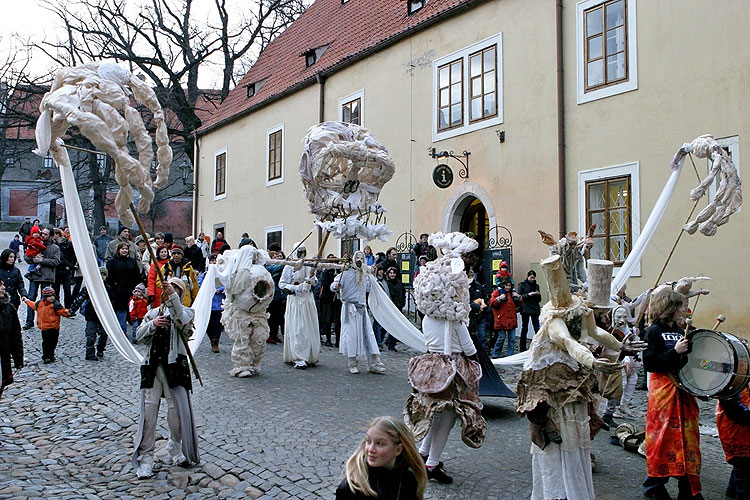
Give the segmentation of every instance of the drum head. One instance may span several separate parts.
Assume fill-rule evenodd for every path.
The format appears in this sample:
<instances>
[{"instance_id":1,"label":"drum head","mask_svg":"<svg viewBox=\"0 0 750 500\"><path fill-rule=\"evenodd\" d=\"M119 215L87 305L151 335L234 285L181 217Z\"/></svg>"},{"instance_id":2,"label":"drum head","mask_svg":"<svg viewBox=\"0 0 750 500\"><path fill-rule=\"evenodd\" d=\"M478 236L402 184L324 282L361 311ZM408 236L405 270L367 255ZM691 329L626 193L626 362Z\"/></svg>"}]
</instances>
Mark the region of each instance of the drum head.
<instances>
[{"instance_id":1,"label":"drum head","mask_svg":"<svg viewBox=\"0 0 750 500\"><path fill-rule=\"evenodd\" d=\"M695 333L692 339L692 351L688 356L688 363L680 371L678 377L679 382L691 393L701 396L712 396L720 391L730 384L735 370L735 353L731 344L721 333L707 330Z\"/></svg>"}]
</instances>

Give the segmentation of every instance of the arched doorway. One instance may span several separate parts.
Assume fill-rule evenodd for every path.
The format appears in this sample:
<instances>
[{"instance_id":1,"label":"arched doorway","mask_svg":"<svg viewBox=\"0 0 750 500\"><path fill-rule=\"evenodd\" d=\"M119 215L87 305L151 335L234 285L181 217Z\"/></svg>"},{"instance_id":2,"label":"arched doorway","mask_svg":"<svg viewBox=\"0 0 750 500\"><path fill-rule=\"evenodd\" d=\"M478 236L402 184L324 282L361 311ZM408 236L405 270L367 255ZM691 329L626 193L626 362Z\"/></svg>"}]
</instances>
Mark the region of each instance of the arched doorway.
<instances>
[{"instance_id":1,"label":"arched doorway","mask_svg":"<svg viewBox=\"0 0 750 500\"><path fill-rule=\"evenodd\" d=\"M469 266L477 275L477 281L484 283L484 278L482 268L485 247L484 243L490 227L487 211L482 202L478 198L471 196L467 196L459 206L457 213L460 217L459 231L465 233L472 233L479 244L478 248L472 252L470 256L465 256L465 259Z\"/></svg>"},{"instance_id":2,"label":"arched doorway","mask_svg":"<svg viewBox=\"0 0 750 500\"><path fill-rule=\"evenodd\" d=\"M466 197L467 204L461 213L460 232L471 232L475 234L479 243L484 242L490 227L486 209L480 200L474 197Z\"/></svg>"}]
</instances>

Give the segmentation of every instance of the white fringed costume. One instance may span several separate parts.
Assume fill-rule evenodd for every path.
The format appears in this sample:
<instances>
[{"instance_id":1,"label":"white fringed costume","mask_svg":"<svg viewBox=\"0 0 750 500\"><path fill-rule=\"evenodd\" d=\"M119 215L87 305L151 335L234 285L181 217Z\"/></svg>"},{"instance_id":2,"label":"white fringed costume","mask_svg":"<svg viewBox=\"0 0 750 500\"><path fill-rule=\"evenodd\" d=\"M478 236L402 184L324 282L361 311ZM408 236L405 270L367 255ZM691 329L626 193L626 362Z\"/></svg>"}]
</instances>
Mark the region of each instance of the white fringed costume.
<instances>
[{"instance_id":1,"label":"white fringed costume","mask_svg":"<svg viewBox=\"0 0 750 500\"><path fill-rule=\"evenodd\" d=\"M296 367L302 368L308 365L315 365L319 362L320 352L320 338L318 318L314 299L310 288L317 283L317 278L307 268L288 265L283 270L279 284L280 288L288 292L285 317L283 362L288 363L294 363ZM292 258L300 260L300 252L306 251L305 246L295 242L296 249Z\"/></svg>"},{"instance_id":2,"label":"white fringed costume","mask_svg":"<svg viewBox=\"0 0 750 500\"><path fill-rule=\"evenodd\" d=\"M357 373L358 358L362 357L370 363L369 371L376 373L384 373L384 368L379 359L379 351L366 306L366 297L370 290L370 282L367 278L367 269L364 263L364 253L357 251L353 258L354 266L337 275L331 285L331 291L339 291L342 304L341 313L341 338L339 352L346 356L352 373Z\"/></svg>"},{"instance_id":3,"label":"white fringed costume","mask_svg":"<svg viewBox=\"0 0 750 500\"><path fill-rule=\"evenodd\" d=\"M232 376L243 377L249 377L260 373L260 364L266 350L266 341L269 337L268 314L266 310L273 297L275 288L271 275L262 265L255 264L250 267L238 270L231 281L231 286L225 289L226 297L221 321L228 335L234 342L232 349L231 356L233 367L229 372Z\"/></svg>"},{"instance_id":4,"label":"white fringed costume","mask_svg":"<svg viewBox=\"0 0 750 500\"><path fill-rule=\"evenodd\" d=\"M420 448L420 454L428 456L426 464L429 468L439 468L439 459L456 418L460 419L462 428L461 437L466 444L476 449L482 445L486 432L486 423L481 415L482 405L478 395L478 386L482 371L478 362L468 358L476 353L476 349L470 339L467 328L469 308L469 281L464 269L461 253L473 251L478 245L476 241L461 233L435 233L429 237L429 244L442 250L444 254L436 260L428 263L425 270L421 271L415 282L415 298L418 309L424 313L423 327L428 353L410 359L408 375L410 383L417 392L410 395L405 405L404 420L417 439L425 438Z\"/></svg>"}]
</instances>

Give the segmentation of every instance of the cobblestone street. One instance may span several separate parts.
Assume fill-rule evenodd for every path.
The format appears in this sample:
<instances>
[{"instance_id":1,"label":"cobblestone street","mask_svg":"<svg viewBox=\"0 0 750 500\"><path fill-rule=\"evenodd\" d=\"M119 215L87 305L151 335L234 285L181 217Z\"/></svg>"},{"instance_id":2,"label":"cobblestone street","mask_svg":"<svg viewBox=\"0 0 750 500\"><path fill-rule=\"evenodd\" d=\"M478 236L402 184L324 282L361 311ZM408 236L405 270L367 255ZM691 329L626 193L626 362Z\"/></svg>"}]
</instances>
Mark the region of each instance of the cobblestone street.
<instances>
[{"instance_id":1,"label":"cobblestone street","mask_svg":"<svg viewBox=\"0 0 750 500\"><path fill-rule=\"evenodd\" d=\"M269 345L260 378L239 379L228 376L230 343L222 341L220 354L213 354L205 341L196 356L206 387L195 387L193 402L200 437L201 465L190 469L173 468L160 464L167 438L165 406L161 410L155 479L137 481L129 463L136 426L139 376L136 367L124 361L111 345L100 363L83 361L84 320L80 317L64 319L56 362L45 366L40 359L40 335L37 328L24 332L27 366L18 373L15 384L8 387L0 403L0 499L55 498L64 499L195 498L333 498L335 486L341 481L343 464L364 434L367 421L384 413L399 417L409 389L405 375L409 352L384 352L383 357L388 370L385 375L347 373L344 361L334 348L323 348L320 365L301 372L281 363L282 345ZM512 399L484 398L488 430L484 447L475 451L463 445L455 428L443 456L446 469L456 480L452 485L429 484L427 499L528 499L532 481L526 421L516 418ZM601 432L592 445L598 468L594 476L598 498L606 500L641 499L640 487L645 471L645 459L609 444L609 433ZM721 498L730 473L715 437L702 436L704 494L707 499ZM714 402L702 403L702 422L712 428ZM502 376L514 388L518 372L510 371ZM645 392L637 391L641 411L645 411Z\"/></svg>"}]
</instances>

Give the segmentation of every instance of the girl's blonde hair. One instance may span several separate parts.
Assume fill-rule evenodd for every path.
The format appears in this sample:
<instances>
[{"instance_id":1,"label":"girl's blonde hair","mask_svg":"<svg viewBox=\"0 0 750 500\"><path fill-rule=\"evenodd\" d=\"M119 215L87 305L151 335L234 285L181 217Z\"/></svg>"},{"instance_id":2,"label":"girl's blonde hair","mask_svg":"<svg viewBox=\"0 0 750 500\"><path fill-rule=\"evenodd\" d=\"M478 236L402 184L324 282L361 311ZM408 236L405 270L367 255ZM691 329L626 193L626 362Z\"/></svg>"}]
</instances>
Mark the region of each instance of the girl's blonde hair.
<instances>
[{"instance_id":1,"label":"girl's blonde hair","mask_svg":"<svg viewBox=\"0 0 750 500\"><path fill-rule=\"evenodd\" d=\"M385 433L393 440L394 444L400 444L404 447L396 463L404 462L407 468L411 470L417 481L417 498L422 500L427 482L427 475L423 461L417 450L412 433L401 420L388 416L384 416L373 419L368 427L368 431L374 427ZM366 437L346 462L345 470L346 480L351 491L369 496L376 497L376 492L370 487L365 451Z\"/></svg>"},{"instance_id":2,"label":"girl's blonde hair","mask_svg":"<svg viewBox=\"0 0 750 500\"><path fill-rule=\"evenodd\" d=\"M678 311L685 305L686 301L685 296L674 290L666 288L655 291L651 296L649 303L649 317L650 323L659 323L667 325L673 322L674 315Z\"/></svg>"}]
</instances>

